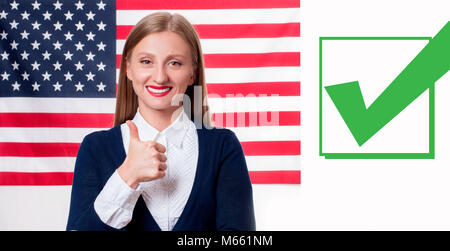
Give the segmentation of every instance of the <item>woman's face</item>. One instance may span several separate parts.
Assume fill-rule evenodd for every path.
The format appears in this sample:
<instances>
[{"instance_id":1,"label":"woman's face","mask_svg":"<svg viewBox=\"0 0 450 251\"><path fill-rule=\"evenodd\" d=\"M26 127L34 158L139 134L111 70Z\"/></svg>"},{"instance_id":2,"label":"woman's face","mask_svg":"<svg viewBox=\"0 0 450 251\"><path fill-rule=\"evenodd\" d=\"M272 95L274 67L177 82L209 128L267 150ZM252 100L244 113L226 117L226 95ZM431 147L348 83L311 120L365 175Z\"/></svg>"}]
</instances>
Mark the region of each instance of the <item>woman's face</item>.
<instances>
[{"instance_id":1,"label":"woman's face","mask_svg":"<svg viewBox=\"0 0 450 251\"><path fill-rule=\"evenodd\" d=\"M184 94L188 86L194 84L194 70L190 48L183 38L174 32L165 31L150 34L140 41L133 50L131 56L127 63L127 76L132 82L134 90L138 97L139 105L140 109L164 110L171 111L176 109L180 106L179 102L175 102L172 106L172 99L178 94ZM181 101L178 96L176 100Z\"/></svg>"}]
</instances>

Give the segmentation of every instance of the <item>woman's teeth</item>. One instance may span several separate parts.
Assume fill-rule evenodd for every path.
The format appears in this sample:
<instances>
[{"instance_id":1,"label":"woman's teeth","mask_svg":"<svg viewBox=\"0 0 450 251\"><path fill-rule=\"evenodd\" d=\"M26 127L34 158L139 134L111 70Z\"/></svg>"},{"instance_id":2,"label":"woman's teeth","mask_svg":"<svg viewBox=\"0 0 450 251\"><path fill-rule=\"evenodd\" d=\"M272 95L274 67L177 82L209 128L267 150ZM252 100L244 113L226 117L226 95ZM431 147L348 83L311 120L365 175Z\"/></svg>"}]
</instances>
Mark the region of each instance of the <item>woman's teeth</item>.
<instances>
[{"instance_id":1,"label":"woman's teeth","mask_svg":"<svg viewBox=\"0 0 450 251\"><path fill-rule=\"evenodd\" d=\"M165 89L156 89L149 87L147 87L148 90L155 93L162 93L167 92L171 89L170 87Z\"/></svg>"}]
</instances>

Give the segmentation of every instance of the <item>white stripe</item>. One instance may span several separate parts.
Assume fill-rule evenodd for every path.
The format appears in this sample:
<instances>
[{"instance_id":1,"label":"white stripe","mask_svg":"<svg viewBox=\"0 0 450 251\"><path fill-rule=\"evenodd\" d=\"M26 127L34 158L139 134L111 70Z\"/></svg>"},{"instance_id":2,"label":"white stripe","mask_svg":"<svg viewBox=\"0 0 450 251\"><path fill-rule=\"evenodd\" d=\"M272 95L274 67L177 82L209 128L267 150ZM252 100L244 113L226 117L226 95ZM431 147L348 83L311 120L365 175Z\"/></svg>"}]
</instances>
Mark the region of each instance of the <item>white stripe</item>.
<instances>
[{"instance_id":1,"label":"white stripe","mask_svg":"<svg viewBox=\"0 0 450 251\"><path fill-rule=\"evenodd\" d=\"M34 112L64 113L115 113L115 106L116 98L28 98L15 97L13 98L2 98L0 105L0 112Z\"/></svg>"},{"instance_id":2,"label":"white stripe","mask_svg":"<svg viewBox=\"0 0 450 251\"><path fill-rule=\"evenodd\" d=\"M300 12L299 8L273 8L269 9L219 9L197 10L164 10L172 14L176 13L180 14L186 18L192 25L201 24L242 24L265 23L284 23L299 22L300 18ZM117 10L116 15L117 25L134 25L144 17L152 13L162 11L160 10Z\"/></svg>"},{"instance_id":3,"label":"white stripe","mask_svg":"<svg viewBox=\"0 0 450 251\"><path fill-rule=\"evenodd\" d=\"M260 171L283 170L300 170L301 159L299 155L297 156L247 156L245 157L247 165L249 171Z\"/></svg>"},{"instance_id":4,"label":"white stripe","mask_svg":"<svg viewBox=\"0 0 450 251\"><path fill-rule=\"evenodd\" d=\"M259 68L206 68L205 73L206 83L238 83L261 82L269 82L300 81L300 67L261 67ZM116 79L120 79L119 78L120 69L116 69Z\"/></svg>"},{"instance_id":5,"label":"white stripe","mask_svg":"<svg viewBox=\"0 0 450 251\"><path fill-rule=\"evenodd\" d=\"M301 39L298 37L282 37L278 38L247 38L225 39L200 39L203 54L216 54L239 53L259 53L282 52L300 52L300 43ZM122 54L124 45L126 40L116 40L116 54L120 55Z\"/></svg>"},{"instance_id":6,"label":"white stripe","mask_svg":"<svg viewBox=\"0 0 450 251\"><path fill-rule=\"evenodd\" d=\"M0 129L1 132L0 137L0 142L16 142L53 143L61 143L65 142L72 143L78 143L82 142L83 138L90 133L96 131L103 130L99 128L6 128L4 127Z\"/></svg>"},{"instance_id":7,"label":"white stripe","mask_svg":"<svg viewBox=\"0 0 450 251\"><path fill-rule=\"evenodd\" d=\"M19 157L0 157L0 172L73 172L76 158L74 157L29 157L25 158Z\"/></svg>"},{"instance_id":8,"label":"white stripe","mask_svg":"<svg viewBox=\"0 0 450 251\"><path fill-rule=\"evenodd\" d=\"M235 112L246 112L269 111L300 111L300 97L280 96L256 97L216 98L212 98L213 96L208 98L209 105L212 113Z\"/></svg>"},{"instance_id":9,"label":"white stripe","mask_svg":"<svg viewBox=\"0 0 450 251\"><path fill-rule=\"evenodd\" d=\"M253 141L279 141L296 140L300 140L300 126L261 126L257 127L230 127L226 128L234 131L240 142Z\"/></svg>"}]
</instances>

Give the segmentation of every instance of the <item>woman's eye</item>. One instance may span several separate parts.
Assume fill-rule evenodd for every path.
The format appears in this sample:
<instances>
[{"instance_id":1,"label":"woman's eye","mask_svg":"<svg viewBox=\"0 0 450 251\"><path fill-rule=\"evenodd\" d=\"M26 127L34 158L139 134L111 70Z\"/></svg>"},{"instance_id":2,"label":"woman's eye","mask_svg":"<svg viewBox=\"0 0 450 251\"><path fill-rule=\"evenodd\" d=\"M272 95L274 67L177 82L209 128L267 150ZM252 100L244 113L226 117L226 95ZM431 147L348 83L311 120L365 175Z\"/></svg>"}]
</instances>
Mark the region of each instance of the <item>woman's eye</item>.
<instances>
[{"instance_id":1,"label":"woman's eye","mask_svg":"<svg viewBox=\"0 0 450 251\"><path fill-rule=\"evenodd\" d=\"M152 62L149 60L141 60L140 62L144 64L149 64Z\"/></svg>"},{"instance_id":2,"label":"woman's eye","mask_svg":"<svg viewBox=\"0 0 450 251\"><path fill-rule=\"evenodd\" d=\"M181 64L181 63L176 61L172 61L168 63L171 65L175 65L180 66Z\"/></svg>"}]
</instances>

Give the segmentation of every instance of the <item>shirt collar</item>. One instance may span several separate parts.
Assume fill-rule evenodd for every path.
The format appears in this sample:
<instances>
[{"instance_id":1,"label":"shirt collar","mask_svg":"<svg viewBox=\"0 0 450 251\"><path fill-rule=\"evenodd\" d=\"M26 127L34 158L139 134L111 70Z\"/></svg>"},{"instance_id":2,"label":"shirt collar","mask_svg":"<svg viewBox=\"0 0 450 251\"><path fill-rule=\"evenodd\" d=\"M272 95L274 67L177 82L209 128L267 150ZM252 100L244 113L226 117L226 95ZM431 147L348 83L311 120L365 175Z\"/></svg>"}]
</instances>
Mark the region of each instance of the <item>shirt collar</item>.
<instances>
[{"instance_id":1,"label":"shirt collar","mask_svg":"<svg viewBox=\"0 0 450 251\"><path fill-rule=\"evenodd\" d=\"M168 141L180 148L182 145L183 140L186 133L187 132L191 122L189 118L186 114L183 107L181 107L182 111L174 121L167 128L160 132L152 126L143 118L138 109L134 118L133 117L133 121L136 125L139 133L139 137L142 141L146 141L150 140L155 141L155 140L159 134L165 135L167 140Z\"/></svg>"}]
</instances>

